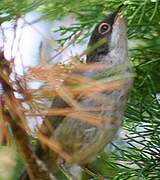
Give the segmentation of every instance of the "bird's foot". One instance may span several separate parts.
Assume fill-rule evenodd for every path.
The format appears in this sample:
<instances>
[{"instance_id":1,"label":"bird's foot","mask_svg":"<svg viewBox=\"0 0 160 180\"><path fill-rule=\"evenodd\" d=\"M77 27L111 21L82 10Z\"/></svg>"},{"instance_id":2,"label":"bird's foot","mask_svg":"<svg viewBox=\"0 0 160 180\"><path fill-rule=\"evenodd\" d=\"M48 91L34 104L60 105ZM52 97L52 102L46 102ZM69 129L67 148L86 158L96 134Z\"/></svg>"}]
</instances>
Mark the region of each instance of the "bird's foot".
<instances>
[{"instance_id":1,"label":"bird's foot","mask_svg":"<svg viewBox=\"0 0 160 180\"><path fill-rule=\"evenodd\" d=\"M90 170L89 168L85 167L83 168L84 172L93 177L98 179L99 180L105 180L105 177L101 175Z\"/></svg>"}]
</instances>

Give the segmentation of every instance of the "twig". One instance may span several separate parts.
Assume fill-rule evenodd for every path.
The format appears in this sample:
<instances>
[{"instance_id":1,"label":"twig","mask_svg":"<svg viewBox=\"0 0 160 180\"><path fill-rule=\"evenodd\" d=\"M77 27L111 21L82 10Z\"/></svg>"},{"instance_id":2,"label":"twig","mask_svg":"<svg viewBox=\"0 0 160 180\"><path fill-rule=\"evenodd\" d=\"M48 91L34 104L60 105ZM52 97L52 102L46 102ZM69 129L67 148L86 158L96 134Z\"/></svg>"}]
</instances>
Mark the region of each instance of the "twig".
<instances>
[{"instance_id":1,"label":"twig","mask_svg":"<svg viewBox=\"0 0 160 180\"><path fill-rule=\"evenodd\" d=\"M44 163L37 157L33 151L29 146L29 139L26 131L25 128L21 128L23 124L22 123L22 119L24 122L25 118L25 117L22 111L20 110L22 109L21 105L14 95L13 89L11 84L9 84L10 67L8 66L4 57L3 52L1 52L0 55L1 59L0 60L0 72L1 70L0 78L0 82L1 82L4 93L4 99L7 109L3 107L2 111L4 119L8 122L12 130L12 132L15 138L26 164L27 171L31 180L37 180L41 179L48 180L54 180L56 179L49 171ZM7 77L8 79L7 83L6 81Z\"/></svg>"}]
</instances>

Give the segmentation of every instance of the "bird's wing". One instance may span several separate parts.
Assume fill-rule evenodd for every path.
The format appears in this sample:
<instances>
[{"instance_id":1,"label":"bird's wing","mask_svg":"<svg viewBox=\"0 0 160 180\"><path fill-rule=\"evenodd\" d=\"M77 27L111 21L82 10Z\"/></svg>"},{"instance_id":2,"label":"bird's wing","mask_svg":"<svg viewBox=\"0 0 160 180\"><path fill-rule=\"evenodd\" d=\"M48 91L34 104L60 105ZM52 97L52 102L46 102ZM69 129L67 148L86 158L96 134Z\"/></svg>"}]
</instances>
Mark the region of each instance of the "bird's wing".
<instances>
[{"instance_id":1,"label":"bird's wing","mask_svg":"<svg viewBox=\"0 0 160 180\"><path fill-rule=\"evenodd\" d=\"M60 115L62 116L55 115L49 116L46 115L46 116L39 130L44 135L48 137L50 137L55 129L61 124L65 116ZM52 103L51 108L64 108L69 106L61 97L57 96L58 97L55 97Z\"/></svg>"}]
</instances>

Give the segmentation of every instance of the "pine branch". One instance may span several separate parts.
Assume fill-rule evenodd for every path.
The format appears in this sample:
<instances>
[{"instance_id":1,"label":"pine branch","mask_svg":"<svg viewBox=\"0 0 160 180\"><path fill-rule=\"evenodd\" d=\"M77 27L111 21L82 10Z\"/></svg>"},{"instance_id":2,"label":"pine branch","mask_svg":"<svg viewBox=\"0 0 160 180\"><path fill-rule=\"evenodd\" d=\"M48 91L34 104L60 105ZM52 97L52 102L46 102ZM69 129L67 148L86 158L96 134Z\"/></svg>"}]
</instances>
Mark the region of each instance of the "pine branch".
<instances>
[{"instance_id":1,"label":"pine branch","mask_svg":"<svg viewBox=\"0 0 160 180\"><path fill-rule=\"evenodd\" d=\"M21 110L22 108L20 104L16 98L13 91L13 88L9 80L9 77L11 70L8 64L3 55L3 52L1 52L0 57L0 72L1 70L0 80L4 94L3 93L4 98L3 99L6 107L7 108L3 107L3 114L4 120L8 122L10 125L13 134L25 161L28 173L31 179L35 180L42 179L47 180L56 179L48 170L44 163L35 155L33 151L29 146L29 141L28 136L26 132L26 128L22 122L25 118L25 117Z\"/></svg>"}]
</instances>

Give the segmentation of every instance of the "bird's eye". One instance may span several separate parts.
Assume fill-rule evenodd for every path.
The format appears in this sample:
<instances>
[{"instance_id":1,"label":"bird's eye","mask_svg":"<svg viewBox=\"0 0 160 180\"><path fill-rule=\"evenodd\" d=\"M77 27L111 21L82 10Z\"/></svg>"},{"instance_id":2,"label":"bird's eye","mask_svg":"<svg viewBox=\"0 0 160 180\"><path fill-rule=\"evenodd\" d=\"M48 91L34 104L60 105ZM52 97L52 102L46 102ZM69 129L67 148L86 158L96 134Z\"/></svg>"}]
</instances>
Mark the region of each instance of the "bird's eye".
<instances>
[{"instance_id":1,"label":"bird's eye","mask_svg":"<svg viewBox=\"0 0 160 180\"><path fill-rule=\"evenodd\" d=\"M98 28L98 32L103 35L104 34L108 33L110 31L111 27L108 23L104 23L100 24Z\"/></svg>"}]
</instances>

